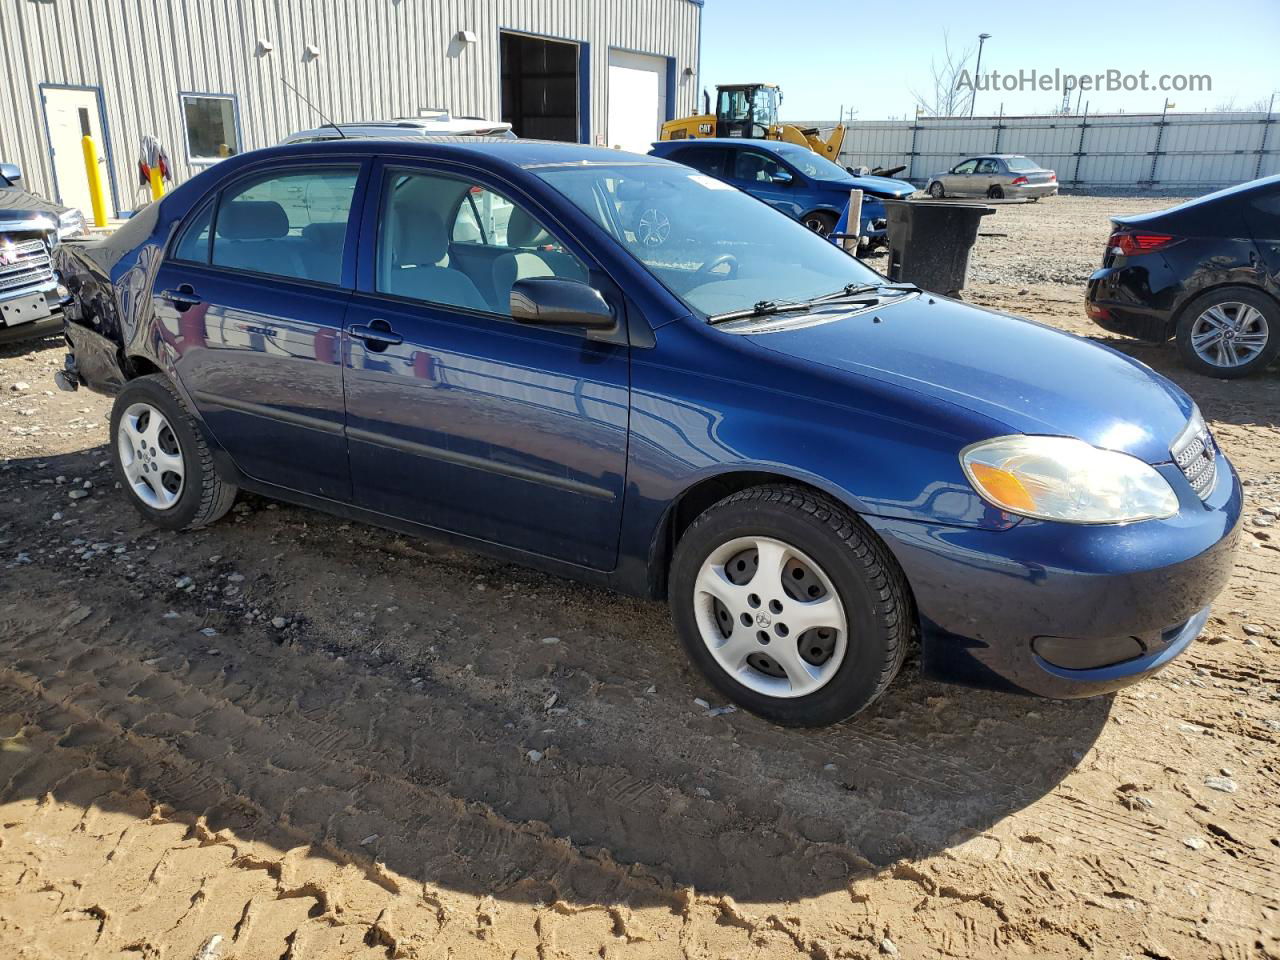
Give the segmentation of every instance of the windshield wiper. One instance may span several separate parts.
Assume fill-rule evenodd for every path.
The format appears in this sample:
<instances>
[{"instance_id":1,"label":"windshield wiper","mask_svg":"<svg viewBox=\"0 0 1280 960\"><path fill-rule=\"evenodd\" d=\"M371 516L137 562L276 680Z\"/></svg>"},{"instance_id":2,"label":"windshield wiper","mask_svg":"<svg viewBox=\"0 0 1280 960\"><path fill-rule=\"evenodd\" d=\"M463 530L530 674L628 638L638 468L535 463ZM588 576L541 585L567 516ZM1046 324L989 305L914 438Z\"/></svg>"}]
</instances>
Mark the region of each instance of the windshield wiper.
<instances>
[{"instance_id":1,"label":"windshield wiper","mask_svg":"<svg viewBox=\"0 0 1280 960\"><path fill-rule=\"evenodd\" d=\"M804 312L810 308L810 301L798 302L762 300L750 308L714 315L708 318L707 323L713 325L741 318L767 316L782 312Z\"/></svg>"},{"instance_id":2,"label":"windshield wiper","mask_svg":"<svg viewBox=\"0 0 1280 960\"><path fill-rule=\"evenodd\" d=\"M851 298L873 293L877 294L885 290L903 293L912 292L918 292L920 288L911 283L850 283L840 290L833 293L812 299L808 303L812 304L829 302Z\"/></svg>"}]
</instances>

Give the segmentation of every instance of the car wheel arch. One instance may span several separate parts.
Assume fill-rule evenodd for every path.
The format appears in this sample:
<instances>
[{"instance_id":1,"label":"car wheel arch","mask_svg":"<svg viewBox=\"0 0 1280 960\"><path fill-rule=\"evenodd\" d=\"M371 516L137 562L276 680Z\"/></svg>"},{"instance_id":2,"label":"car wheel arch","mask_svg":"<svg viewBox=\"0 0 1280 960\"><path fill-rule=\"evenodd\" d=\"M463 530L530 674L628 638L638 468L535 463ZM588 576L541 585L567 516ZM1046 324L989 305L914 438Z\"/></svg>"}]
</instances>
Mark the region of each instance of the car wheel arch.
<instances>
[{"instance_id":1,"label":"car wheel arch","mask_svg":"<svg viewBox=\"0 0 1280 960\"><path fill-rule=\"evenodd\" d=\"M1277 309L1280 310L1280 296L1263 285L1244 278L1227 278L1202 287L1186 290L1175 307L1170 313L1168 322L1167 339L1172 339L1176 334L1177 329L1189 305L1204 295L1226 288L1237 287L1246 287L1262 294L1275 303Z\"/></svg>"},{"instance_id":2,"label":"car wheel arch","mask_svg":"<svg viewBox=\"0 0 1280 960\"><path fill-rule=\"evenodd\" d=\"M724 470L696 479L668 504L651 538L648 563L650 590L653 599L666 598L670 562L680 537L700 514L720 500L752 487L786 485L800 488L835 502L855 515L862 512L861 507L841 491L817 478L796 476L769 469L744 467L740 469Z\"/></svg>"}]
</instances>

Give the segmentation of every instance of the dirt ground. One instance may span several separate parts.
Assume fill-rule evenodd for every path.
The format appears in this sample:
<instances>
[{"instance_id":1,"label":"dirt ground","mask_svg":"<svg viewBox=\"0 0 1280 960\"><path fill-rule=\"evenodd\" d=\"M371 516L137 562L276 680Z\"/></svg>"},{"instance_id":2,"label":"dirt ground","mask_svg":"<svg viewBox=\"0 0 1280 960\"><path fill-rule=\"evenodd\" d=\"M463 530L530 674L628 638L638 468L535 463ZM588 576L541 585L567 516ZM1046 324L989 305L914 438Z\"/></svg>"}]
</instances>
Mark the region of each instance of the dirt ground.
<instances>
[{"instance_id":1,"label":"dirt ground","mask_svg":"<svg viewBox=\"0 0 1280 960\"><path fill-rule=\"evenodd\" d=\"M1280 955L1280 371L1230 384L1184 372L1170 350L1107 340L1175 379L1195 396L1248 487L1247 522L1234 576L1202 638L1161 675L1112 697L1064 704L923 682L913 660L881 702L854 722L823 731L786 731L721 705L678 652L664 605L627 599L428 543L246 496L226 520L198 533L162 534L142 523L113 485L106 458L107 399L53 388L62 352L56 340L2 349L0 363L0 958L265 958L752 958L961 957L1248 958ZM1081 308L1083 281L1100 259L1109 214L1159 208L1172 201L1062 197L1031 206L1002 206L977 246L968 299L1094 336Z\"/></svg>"}]
</instances>

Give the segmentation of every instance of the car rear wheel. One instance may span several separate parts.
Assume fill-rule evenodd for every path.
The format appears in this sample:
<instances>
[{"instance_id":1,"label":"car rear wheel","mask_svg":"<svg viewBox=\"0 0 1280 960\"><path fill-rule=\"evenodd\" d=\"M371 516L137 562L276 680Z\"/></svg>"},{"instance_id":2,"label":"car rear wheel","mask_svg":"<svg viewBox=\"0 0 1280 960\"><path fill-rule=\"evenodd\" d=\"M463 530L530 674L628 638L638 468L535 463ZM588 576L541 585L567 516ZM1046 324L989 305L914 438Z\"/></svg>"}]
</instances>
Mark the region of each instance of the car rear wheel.
<instances>
[{"instance_id":1,"label":"car rear wheel","mask_svg":"<svg viewBox=\"0 0 1280 960\"><path fill-rule=\"evenodd\" d=\"M998 200L1004 198L1004 191L1000 186L994 185L987 190L987 198Z\"/></svg>"},{"instance_id":2,"label":"car rear wheel","mask_svg":"<svg viewBox=\"0 0 1280 960\"><path fill-rule=\"evenodd\" d=\"M1263 292L1244 286L1229 286L1210 291L1193 300L1183 309L1177 326L1176 339L1181 359L1188 368L1206 375L1227 379L1247 376L1265 368L1280 351L1280 305Z\"/></svg>"},{"instance_id":3,"label":"car rear wheel","mask_svg":"<svg viewBox=\"0 0 1280 960\"><path fill-rule=\"evenodd\" d=\"M220 478L214 470L212 457L200 426L169 381L159 374L141 377L127 383L115 399L111 419L111 453L117 476L135 508L152 523L169 530L192 529L214 522L231 508L238 489Z\"/></svg>"},{"instance_id":4,"label":"car rear wheel","mask_svg":"<svg viewBox=\"0 0 1280 960\"><path fill-rule=\"evenodd\" d=\"M826 497L798 487L770 486L747 489L715 504L693 522L678 542L671 570L670 601L675 626L688 655L715 687L738 704L774 722L794 726L821 726L845 719L868 707L887 687L902 665L912 621L909 592L899 567L882 543L863 522Z\"/></svg>"},{"instance_id":5,"label":"car rear wheel","mask_svg":"<svg viewBox=\"0 0 1280 960\"><path fill-rule=\"evenodd\" d=\"M928 188L928 192L930 196L936 199L942 199L945 195L943 185L937 181L933 181Z\"/></svg>"},{"instance_id":6,"label":"car rear wheel","mask_svg":"<svg viewBox=\"0 0 1280 960\"><path fill-rule=\"evenodd\" d=\"M835 228L837 218L830 213L818 211L806 215L803 221L804 225L820 236L828 236Z\"/></svg>"}]
</instances>

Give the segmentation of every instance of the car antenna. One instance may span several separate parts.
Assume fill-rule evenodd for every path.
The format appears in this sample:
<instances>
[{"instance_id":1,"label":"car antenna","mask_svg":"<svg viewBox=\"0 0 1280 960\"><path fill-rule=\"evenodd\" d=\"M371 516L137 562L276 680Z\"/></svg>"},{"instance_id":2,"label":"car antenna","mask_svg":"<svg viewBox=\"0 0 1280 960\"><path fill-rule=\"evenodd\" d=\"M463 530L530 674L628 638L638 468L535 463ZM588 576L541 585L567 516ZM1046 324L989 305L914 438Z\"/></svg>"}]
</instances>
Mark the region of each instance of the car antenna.
<instances>
[{"instance_id":1,"label":"car antenna","mask_svg":"<svg viewBox=\"0 0 1280 960\"><path fill-rule=\"evenodd\" d=\"M313 109L324 123L325 126L331 127L338 133L340 138L346 139L347 137L343 130L335 123L327 118L321 110L285 79L281 77L281 82L292 92L302 100L305 104Z\"/></svg>"}]
</instances>

